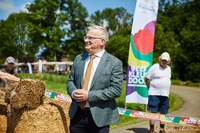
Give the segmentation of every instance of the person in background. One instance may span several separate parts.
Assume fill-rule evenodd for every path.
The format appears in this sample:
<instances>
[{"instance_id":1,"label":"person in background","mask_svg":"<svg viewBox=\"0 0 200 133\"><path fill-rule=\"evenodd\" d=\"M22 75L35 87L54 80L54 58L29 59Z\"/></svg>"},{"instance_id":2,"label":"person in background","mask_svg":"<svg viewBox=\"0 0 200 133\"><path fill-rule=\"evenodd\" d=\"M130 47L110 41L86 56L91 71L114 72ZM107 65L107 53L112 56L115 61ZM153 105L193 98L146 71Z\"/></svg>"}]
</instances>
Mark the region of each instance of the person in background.
<instances>
[{"instance_id":1,"label":"person in background","mask_svg":"<svg viewBox=\"0 0 200 133\"><path fill-rule=\"evenodd\" d=\"M7 85L10 84L13 79L16 80L18 80L18 78L13 78L17 76L17 72L15 72L14 67L15 63L15 59L11 56L10 56L8 57L7 57L5 62L4 65L5 63L5 68L4 68L0 70L0 95L4 95L5 93L6 92L2 89L4 89L7 83Z\"/></svg>"},{"instance_id":2,"label":"person in background","mask_svg":"<svg viewBox=\"0 0 200 133\"><path fill-rule=\"evenodd\" d=\"M0 71L0 99L4 98L5 94L6 94L5 91L6 91L5 86L6 82L10 81L9 82L9 83L14 82L19 82L20 80L21 79L17 77L8 73Z\"/></svg>"},{"instance_id":3,"label":"person in background","mask_svg":"<svg viewBox=\"0 0 200 133\"><path fill-rule=\"evenodd\" d=\"M145 80L146 85L147 85L149 97L148 95L148 101L147 110L152 113L157 113L166 114L168 113L169 103L169 96L171 84L171 69L169 65L171 58L170 60L170 56L167 52L163 52L159 58L159 63L157 63L150 67L150 68L144 80ZM154 120L150 120L150 133L154 133L154 126L155 122ZM162 122L160 122L160 132L158 133L165 133L164 127L164 123Z\"/></svg>"},{"instance_id":4,"label":"person in background","mask_svg":"<svg viewBox=\"0 0 200 133\"><path fill-rule=\"evenodd\" d=\"M70 133L108 133L110 125L114 123L119 122L119 115L115 99L121 95L123 80L123 70L122 63L119 59L108 53L105 49L106 44L108 40L108 33L104 27L96 25L90 25L88 29L86 36L84 37L86 53L81 54L76 57L73 63L69 77L69 78L66 84L68 94L69 94L72 99L72 102L69 110L70 122Z\"/></svg>"},{"instance_id":5,"label":"person in background","mask_svg":"<svg viewBox=\"0 0 200 133\"><path fill-rule=\"evenodd\" d=\"M17 76L17 73L14 68L15 63L15 59L11 56L10 56L8 57L7 57L5 62L4 65L5 63L5 68L0 70L3 72L5 72L15 76Z\"/></svg>"}]
</instances>

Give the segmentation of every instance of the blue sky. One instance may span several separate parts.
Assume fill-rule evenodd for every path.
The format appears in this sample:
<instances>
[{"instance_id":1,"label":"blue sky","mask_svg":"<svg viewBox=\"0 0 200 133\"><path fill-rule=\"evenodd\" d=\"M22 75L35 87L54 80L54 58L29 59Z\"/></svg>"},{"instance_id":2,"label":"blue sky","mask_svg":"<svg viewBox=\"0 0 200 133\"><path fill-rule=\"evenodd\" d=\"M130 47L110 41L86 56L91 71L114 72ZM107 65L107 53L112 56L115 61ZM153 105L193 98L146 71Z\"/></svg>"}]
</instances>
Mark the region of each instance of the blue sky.
<instances>
[{"instance_id":1,"label":"blue sky","mask_svg":"<svg viewBox=\"0 0 200 133\"><path fill-rule=\"evenodd\" d=\"M130 13L133 14L134 10L135 2L137 0L79 0L83 5L83 6L87 8L87 9L90 14L98 10L100 10L100 11L106 8L110 8L123 7ZM5 20L9 15L10 14L15 12L26 11L25 6L26 4L31 3L35 0L0 0L0 19L4 19Z\"/></svg>"}]
</instances>

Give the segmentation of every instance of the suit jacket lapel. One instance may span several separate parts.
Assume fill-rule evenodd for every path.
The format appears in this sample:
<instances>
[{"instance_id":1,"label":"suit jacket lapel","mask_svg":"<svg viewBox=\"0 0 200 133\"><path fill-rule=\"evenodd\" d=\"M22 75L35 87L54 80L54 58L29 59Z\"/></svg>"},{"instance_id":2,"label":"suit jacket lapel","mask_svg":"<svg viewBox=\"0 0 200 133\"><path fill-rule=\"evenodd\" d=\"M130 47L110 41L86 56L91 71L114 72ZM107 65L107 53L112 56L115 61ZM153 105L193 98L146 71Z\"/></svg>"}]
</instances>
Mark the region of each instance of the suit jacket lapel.
<instances>
[{"instance_id":1,"label":"suit jacket lapel","mask_svg":"<svg viewBox=\"0 0 200 133\"><path fill-rule=\"evenodd\" d=\"M98 79L99 75L104 68L104 67L107 63L109 61L109 57L107 52L105 50L105 52L102 57L96 70L90 87L92 89L93 86L97 79Z\"/></svg>"}]
</instances>

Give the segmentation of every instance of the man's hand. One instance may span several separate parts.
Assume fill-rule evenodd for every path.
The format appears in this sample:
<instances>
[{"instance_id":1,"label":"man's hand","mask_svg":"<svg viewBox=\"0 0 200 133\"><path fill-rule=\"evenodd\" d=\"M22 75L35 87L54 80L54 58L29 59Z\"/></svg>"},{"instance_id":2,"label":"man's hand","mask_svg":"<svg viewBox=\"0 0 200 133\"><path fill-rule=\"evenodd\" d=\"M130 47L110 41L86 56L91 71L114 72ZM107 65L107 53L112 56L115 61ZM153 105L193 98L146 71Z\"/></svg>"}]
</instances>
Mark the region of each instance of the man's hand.
<instances>
[{"instance_id":1,"label":"man's hand","mask_svg":"<svg viewBox=\"0 0 200 133\"><path fill-rule=\"evenodd\" d=\"M76 89L73 93L73 97L77 102L81 102L89 100L88 99L88 91L84 89Z\"/></svg>"}]
</instances>

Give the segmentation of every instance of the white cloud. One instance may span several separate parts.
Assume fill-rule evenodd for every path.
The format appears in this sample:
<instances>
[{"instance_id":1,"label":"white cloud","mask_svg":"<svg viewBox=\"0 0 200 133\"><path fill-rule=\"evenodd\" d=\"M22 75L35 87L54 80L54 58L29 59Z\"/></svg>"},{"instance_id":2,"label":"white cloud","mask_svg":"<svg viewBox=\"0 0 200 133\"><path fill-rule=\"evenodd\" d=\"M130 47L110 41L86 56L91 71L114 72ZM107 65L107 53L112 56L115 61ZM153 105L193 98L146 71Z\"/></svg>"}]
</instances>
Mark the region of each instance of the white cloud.
<instances>
[{"instance_id":1,"label":"white cloud","mask_svg":"<svg viewBox=\"0 0 200 133\"><path fill-rule=\"evenodd\" d=\"M15 0L0 0L0 19L5 19L12 13L27 12L29 11L26 9L27 4L32 4L30 3L34 0L23 0L25 1L21 0L17 1Z\"/></svg>"},{"instance_id":2,"label":"white cloud","mask_svg":"<svg viewBox=\"0 0 200 133\"><path fill-rule=\"evenodd\" d=\"M20 5L20 3L17 5L16 6L13 2L13 0L0 0L0 10L2 11L11 13L16 12L27 12L28 11L26 7L28 4L32 4L30 2L24 3L22 1Z\"/></svg>"},{"instance_id":3,"label":"white cloud","mask_svg":"<svg viewBox=\"0 0 200 133\"><path fill-rule=\"evenodd\" d=\"M10 11L8 12L13 11L15 10L14 3L10 0L1 0L0 3L0 10L5 11Z\"/></svg>"}]
</instances>

